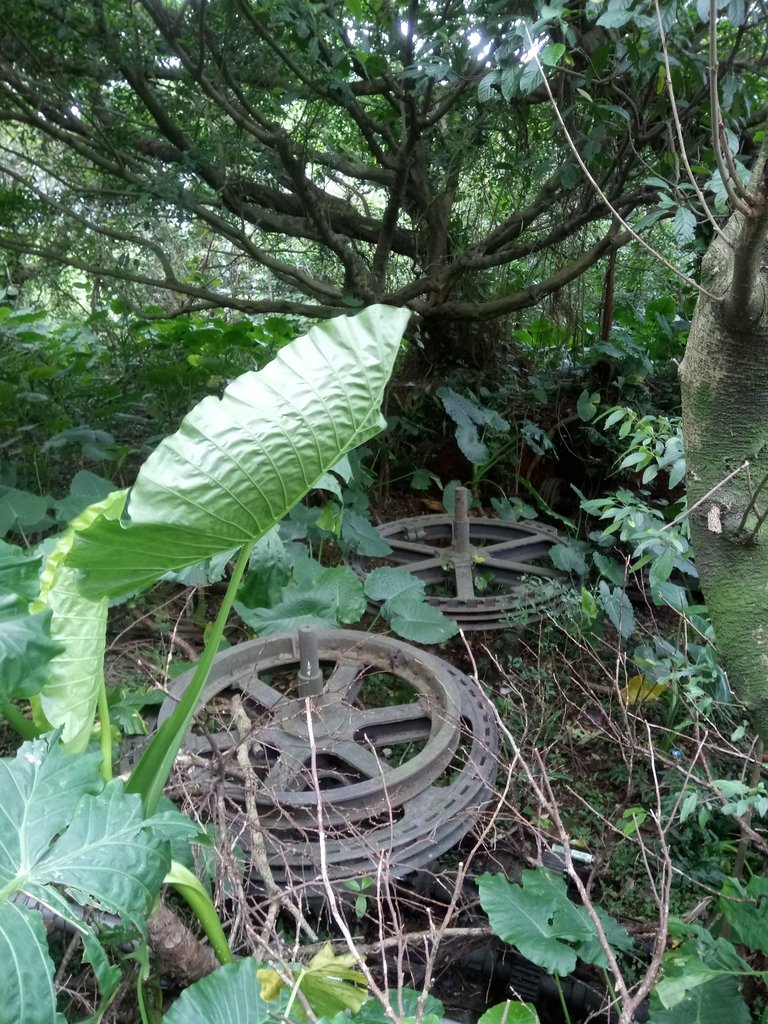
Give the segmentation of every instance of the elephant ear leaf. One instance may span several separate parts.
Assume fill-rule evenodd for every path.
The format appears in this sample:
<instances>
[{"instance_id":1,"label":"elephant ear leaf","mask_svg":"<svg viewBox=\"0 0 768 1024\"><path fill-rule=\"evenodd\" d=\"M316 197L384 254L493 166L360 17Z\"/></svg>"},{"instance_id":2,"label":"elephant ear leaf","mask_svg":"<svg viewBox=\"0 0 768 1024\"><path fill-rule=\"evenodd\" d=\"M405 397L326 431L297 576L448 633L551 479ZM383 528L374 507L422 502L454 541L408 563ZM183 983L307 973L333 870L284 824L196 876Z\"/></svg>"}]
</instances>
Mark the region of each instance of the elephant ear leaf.
<instances>
[{"instance_id":1,"label":"elephant ear leaf","mask_svg":"<svg viewBox=\"0 0 768 1024\"><path fill-rule=\"evenodd\" d=\"M170 571L176 572L211 556L255 540L277 523L345 453L378 433L385 424L379 408L410 313L405 310L375 304L354 317L342 316L316 327L281 350L277 357L260 371L246 373L229 385L220 399L209 395L186 416L177 432L164 440L143 466L129 496L125 514L119 521L102 518L77 534L66 564L86 572L80 584L84 596L116 597L142 589Z\"/></svg>"},{"instance_id":2,"label":"elephant ear leaf","mask_svg":"<svg viewBox=\"0 0 768 1024\"><path fill-rule=\"evenodd\" d=\"M84 941L85 957L92 965L104 999L108 998L119 980L119 972L109 964L97 931L81 908L94 907L116 914L127 931L141 935L145 930L144 923L170 865L169 828L162 816L145 818L140 798L126 794L119 779L104 785L98 770L100 754L67 755L58 743L57 732L22 746L14 758L0 758L0 836L0 990L3 999L0 1020L35 1024L63 1024L65 1018L56 1012L56 995L53 980L54 966L48 953L48 937L38 908L46 908L61 917Z\"/></svg>"},{"instance_id":3,"label":"elephant ear leaf","mask_svg":"<svg viewBox=\"0 0 768 1024\"><path fill-rule=\"evenodd\" d=\"M103 665L106 641L107 600L103 598L91 600L80 592L76 571L68 566L67 560L79 531L89 529L94 523L119 519L125 504L127 491L116 491L98 503L90 506L75 518L49 554L39 582L39 596L30 604L30 611L50 616L50 636L56 644L55 655L46 667L46 675L40 695L40 705L47 722L55 728L62 727L62 741L70 752L84 751L89 741L100 687L103 681Z\"/></svg>"}]
</instances>

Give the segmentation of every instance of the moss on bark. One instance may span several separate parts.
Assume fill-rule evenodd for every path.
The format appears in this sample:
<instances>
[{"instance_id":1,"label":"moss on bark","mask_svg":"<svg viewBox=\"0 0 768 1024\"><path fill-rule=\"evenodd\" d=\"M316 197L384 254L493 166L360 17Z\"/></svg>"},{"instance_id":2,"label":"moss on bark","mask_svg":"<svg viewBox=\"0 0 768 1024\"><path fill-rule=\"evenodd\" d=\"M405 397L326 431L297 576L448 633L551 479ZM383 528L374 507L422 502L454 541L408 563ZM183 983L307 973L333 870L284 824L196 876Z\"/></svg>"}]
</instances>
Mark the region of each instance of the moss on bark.
<instances>
[{"instance_id":1,"label":"moss on bark","mask_svg":"<svg viewBox=\"0 0 768 1024\"><path fill-rule=\"evenodd\" d=\"M768 524L755 532L758 516L768 510L768 484L753 502L753 494L768 474L768 318L761 299L766 284L758 274L751 292L754 298L744 309L734 308L733 295L745 293L734 286L734 255L745 239L747 221L738 214L727 225L724 236L715 240L703 262L702 278L705 289L723 298L718 302L701 295L698 303L681 372L684 429L688 472L687 481L693 543L702 586L716 632L719 651L736 697L746 705L758 735L768 741Z\"/></svg>"}]
</instances>

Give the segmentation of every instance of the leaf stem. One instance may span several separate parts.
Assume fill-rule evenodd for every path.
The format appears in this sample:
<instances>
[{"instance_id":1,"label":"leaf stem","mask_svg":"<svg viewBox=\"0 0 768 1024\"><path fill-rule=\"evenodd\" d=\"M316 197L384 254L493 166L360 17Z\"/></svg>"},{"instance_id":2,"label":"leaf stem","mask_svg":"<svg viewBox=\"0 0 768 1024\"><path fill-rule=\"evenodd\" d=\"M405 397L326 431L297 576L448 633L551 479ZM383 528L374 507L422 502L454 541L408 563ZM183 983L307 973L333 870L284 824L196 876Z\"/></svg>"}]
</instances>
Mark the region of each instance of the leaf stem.
<instances>
[{"instance_id":1,"label":"leaf stem","mask_svg":"<svg viewBox=\"0 0 768 1024\"><path fill-rule=\"evenodd\" d=\"M241 580L247 566L255 541L250 541L241 548L224 597L204 651L198 663L190 684L173 712L155 734L127 782L125 791L141 795L146 815L153 813L171 772L176 757L183 743L209 676Z\"/></svg>"},{"instance_id":2,"label":"leaf stem","mask_svg":"<svg viewBox=\"0 0 768 1024\"><path fill-rule=\"evenodd\" d=\"M173 861L165 882L172 885L188 904L202 927L220 964L233 963L233 958L226 937L212 900L196 876L179 862Z\"/></svg>"},{"instance_id":3,"label":"leaf stem","mask_svg":"<svg viewBox=\"0 0 768 1024\"><path fill-rule=\"evenodd\" d=\"M17 733L25 740L34 740L40 736L41 732L34 723L24 715L15 705L10 702L5 702L0 705L0 714Z\"/></svg>"},{"instance_id":4,"label":"leaf stem","mask_svg":"<svg viewBox=\"0 0 768 1024\"><path fill-rule=\"evenodd\" d=\"M113 777L112 762L112 740L111 723L105 682L103 676L99 686L98 701L98 708L100 724L100 747L102 754L102 762L100 768L100 772L105 782L109 782Z\"/></svg>"},{"instance_id":5,"label":"leaf stem","mask_svg":"<svg viewBox=\"0 0 768 1024\"><path fill-rule=\"evenodd\" d=\"M559 974L555 973L553 976L563 1014L563 1018L566 1024L571 1024L571 1019L565 999Z\"/></svg>"}]
</instances>

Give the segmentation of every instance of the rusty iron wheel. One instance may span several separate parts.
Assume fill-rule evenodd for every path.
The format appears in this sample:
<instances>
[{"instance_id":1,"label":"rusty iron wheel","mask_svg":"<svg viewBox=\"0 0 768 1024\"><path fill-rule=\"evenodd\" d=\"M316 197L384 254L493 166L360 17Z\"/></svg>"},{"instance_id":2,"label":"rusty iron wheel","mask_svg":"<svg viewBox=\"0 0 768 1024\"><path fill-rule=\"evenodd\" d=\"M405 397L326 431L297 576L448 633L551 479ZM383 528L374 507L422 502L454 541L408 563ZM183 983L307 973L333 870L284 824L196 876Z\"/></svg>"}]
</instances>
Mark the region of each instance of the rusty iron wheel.
<instances>
[{"instance_id":1,"label":"rusty iron wheel","mask_svg":"<svg viewBox=\"0 0 768 1024\"><path fill-rule=\"evenodd\" d=\"M391 549L391 554L377 560L358 556L348 557L348 563L362 580L378 565L387 564L411 573L426 583L426 600L466 629L498 629L540 617L547 609L556 607L561 595L561 586L568 577L554 568L548 556L551 548L560 542L556 532L545 526L468 516L468 495L465 488L457 488L455 514L426 515L397 520L378 526L377 531Z\"/></svg>"},{"instance_id":2,"label":"rusty iron wheel","mask_svg":"<svg viewBox=\"0 0 768 1024\"><path fill-rule=\"evenodd\" d=\"M252 792L275 876L310 878L317 874L322 839L330 876L347 878L371 873L382 856L393 874L401 875L423 865L458 842L470 830L490 796L495 779L498 738L493 712L478 686L448 663L395 639L351 631L315 631L304 627L296 634L284 634L243 643L218 654L184 750L188 754L187 785L204 789L222 784L236 831L242 826L246 781L238 770L237 749L244 744L248 752ZM177 679L159 713L159 725L168 717L192 679L191 671ZM229 702L237 693L250 722L247 733L235 728ZM322 837L318 825L318 786L322 804ZM310 711L315 750L311 749L307 716Z\"/></svg>"}]
</instances>

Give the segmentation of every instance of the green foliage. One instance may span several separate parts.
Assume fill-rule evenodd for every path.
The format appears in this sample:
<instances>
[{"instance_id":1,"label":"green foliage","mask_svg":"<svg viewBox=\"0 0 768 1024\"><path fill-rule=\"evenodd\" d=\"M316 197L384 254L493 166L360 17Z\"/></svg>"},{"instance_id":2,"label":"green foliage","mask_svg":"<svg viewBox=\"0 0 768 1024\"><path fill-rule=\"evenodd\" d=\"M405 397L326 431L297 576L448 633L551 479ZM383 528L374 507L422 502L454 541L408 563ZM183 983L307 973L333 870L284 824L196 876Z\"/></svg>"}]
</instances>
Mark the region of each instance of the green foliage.
<instances>
[{"instance_id":1,"label":"green foliage","mask_svg":"<svg viewBox=\"0 0 768 1024\"><path fill-rule=\"evenodd\" d=\"M739 979L747 976L768 977L768 972L754 971L729 940L714 935L705 928L672 920L669 931L683 941L666 952L662 963L663 976L652 991L650 1013L651 1024L688 1024L690 1020L700 1021L704 1024L717 1024L725 1019L741 1024L747 1024L752 1018L740 991Z\"/></svg>"},{"instance_id":2,"label":"green foliage","mask_svg":"<svg viewBox=\"0 0 768 1024\"><path fill-rule=\"evenodd\" d=\"M55 912L83 937L86 957L92 963L106 1000L119 981L119 972L108 966L96 924L83 917L82 908L92 907L117 915L123 926L139 936L145 933L146 921L171 862L168 838L181 829L191 837L197 828L177 812L146 819L139 798L127 795L118 780L105 785L98 772L99 754L67 755L60 746L55 732L40 740L24 744L13 759L0 760L0 781L5 795L0 813L0 947L4 952L0 964L4 1019L30 1024L57 1019L52 984L53 966L48 957L46 935L39 907ZM36 902L31 907L15 901L25 896Z\"/></svg>"},{"instance_id":3,"label":"green foliage","mask_svg":"<svg viewBox=\"0 0 768 1024\"><path fill-rule=\"evenodd\" d=\"M523 956L552 974L564 976L574 972L577 959L607 967L606 954L598 938L595 926L584 908L575 906L568 898L564 879L544 870L524 870L521 885L512 884L502 875L483 874L477 878L481 904L495 933L506 942L515 946ZM599 910L600 921L609 942L616 949L629 950L633 945L625 930L603 912Z\"/></svg>"},{"instance_id":4,"label":"green foliage","mask_svg":"<svg viewBox=\"0 0 768 1024\"><path fill-rule=\"evenodd\" d=\"M164 1024L250 1024L271 1024L283 1015L290 993L284 990L278 999L268 1002L261 997L261 984L256 975L261 966L249 956L238 962L224 966L212 974L186 989L163 1017Z\"/></svg>"},{"instance_id":5,"label":"green foliage","mask_svg":"<svg viewBox=\"0 0 768 1024\"><path fill-rule=\"evenodd\" d=\"M389 621L396 633L405 639L424 644L441 643L458 633L458 624L425 602L426 586L424 581L402 570L389 567L380 567L367 574L364 586L366 595L372 600L381 603L380 614Z\"/></svg>"},{"instance_id":6,"label":"green foliage","mask_svg":"<svg viewBox=\"0 0 768 1024\"><path fill-rule=\"evenodd\" d=\"M184 329L162 319L179 311L229 307L239 311L329 315L374 301L423 302L424 340L434 349L482 347L492 321L560 295L575 277L593 267L616 242L601 198L581 185L581 174L548 101L547 85L584 162L622 213L643 228L669 219L662 241L701 244L708 230L675 153L657 143L670 118L657 21L643 6L533 3L523 15L477 0L441 12L419 6L396 32L397 10L355 2L339 10L270 4L260 11L255 32L250 9L218 4L168 20L173 4L107 13L82 0L61 9L36 1L9 9L3 67L3 107L5 142L0 203L9 267L5 301L13 301L31 273L39 288L89 305L107 322L143 307L159 344L185 345ZM717 203L720 195L699 71L706 62L707 32L696 4L679 0L661 11L678 113L696 177ZM753 153L762 91L758 68L764 32L764 17L732 2L718 16L724 120L733 152ZM164 379L185 381L210 363L215 373L228 354L259 340L218 320ZM210 38L199 67L188 59L202 34ZM239 39L238 54L224 65L217 58L231 38ZM29 112L27 89L46 97L46 111ZM468 344L455 327L480 322ZM19 40L34 40L42 65ZM59 263L72 268L58 275L49 269Z\"/></svg>"},{"instance_id":7,"label":"green foliage","mask_svg":"<svg viewBox=\"0 0 768 1024\"><path fill-rule=\"evenodd\" d=\"M268 607L248 608L238 601L234 607L246 623L261 636L296 630L303 625L312 625L318 628L334 628L339 623L347 624L357 622L363 614L367 604L361 581L351 570L344 566L325 568L312 559L305 557L292 562L292 582L284 587L277 602Z\"/></svg>"},{"instance_id":8,"label":"green foliage","mask_svg":"<svg viewBox=\"0 0 768 1024\"><path fill-rule=\"evenodd\" d=\"M478 1024L539 1024L539 1018L533 1004L507 1001L509 1002L492 1007L479 1017Z\"/></svg>"},{"instance_id":9,"label":"green foliage","mask_svg":"<svg viewBox=\"0 0 768 1024\"><path fill-rule=\"evenodd\" d=\"M36 610L52 609L52 636L66 647L53 661L42 699L45 713L52 725L64 725L66 742L82 750L86 746L101 685L107 597L128 594L155 581L171 570L176 572L257 538L268 531L347 450L376 433L383 422L377 408L393 363L408 313L377 306L353 319L343 318L317 328L282 350L276 360L261 372L247 374L230 385L221 401L210 396L191 412L178 432L162 443L143 467L131 492L118 492L81 514L49 555Z\"/></svg>"},{"instance_id":10,"label":"green foliage","mask_svg":"<svg viewBox=\"0 0 768 1024\"><path fill-rule=\"evenodd\" d=\"M125 523L116 516L102 518L89 529L78 532L68 565L85 571L83 593L113 597L132 592L155 581L166 572L194 564L203 558L257 539L283 517L344 452L376 434L385 423L377 409L408 317L407 311L372 306L354 319L340 318L315 328L283 350L261 371L244 375L228 386L221 400L207 398L188 414L178 432L162 442L142 468L127 503ZM175 480L184 485L171 493L169 482ZM358 373L360 378L351 386L346 382Z\"/></svg>"},{"instance_id":11,"label":"green foliage","mask_svg":"<svg viewBox=\"0 0 768 1024\"><path fill-rule=\"evenodd\" d=\"M624 407L617 407L607 411L604 424L606 430L620 425L617 436L627 446L619 464L619 470L631 469L635 472L642 472L641 481L644 486L653 481L662 470L668 472L668 488L670 492L675 490L685 477L685 460L683 450L682 424L679 417L672 417L649 415L639 416L634 410Z\"/></svg>"},{"instance_id":12,"label":"green foliage","mask_svg":"<svg viewBox=\"0 0 768 1024\"><path fill-rule=\"evenodd\" d=\"M511 425L492 409L482 406L475 398L469 399L446 387L440 387L436 393L447 413L456 425L456 441L461 451L473 466L482 467L489 461L490 453L488 446L484 439L486 432L490 434L508 433ZM483 436L479 433L479 428L483 428Z\"/></svg>"},{"instance_id":13,"label":"green foliage","mask_svg":"<svg viewBox=\"0 0 768 1024\"><path fill-rule=\"evenodd\" d=\"M300 990L319 1020L328 1024L340 1024L351 1019L358 1024L385 1024L390 1018L378 999L368 998L363 976L354 966L355 959L352 953L334 957L329 944L307 964L276 970L247 957L235 964L227 965L191 986L178 998L163 1019L164 1024L263 1024L277 1024L282 1021L300 1024L306 1020L306 1014L295 996ZM392 994L392 1008L406 1024L414 1022L419 994L408 988ZM443 1006L432 997L427 997L424 1009L423 1024L438 1024L443 1014ZM518 1024L527 1024L531 1018L521 1019Z\"/></svg>"},{"instance_id":14,"label":"green foliage","mask_svg":"<svg viewBox=\"0 0 768 1024\"><path fill-rule=\"evenodd\" d=\"M63 648L51 637L50 627L51 611L28 615L28 602L36 595L39 587L38 576L41 558L24 552L18 548L0 541L0 705L14 698L29 697L38 693L47 680L49 663Z\"/></svg>"}]
</instances>

